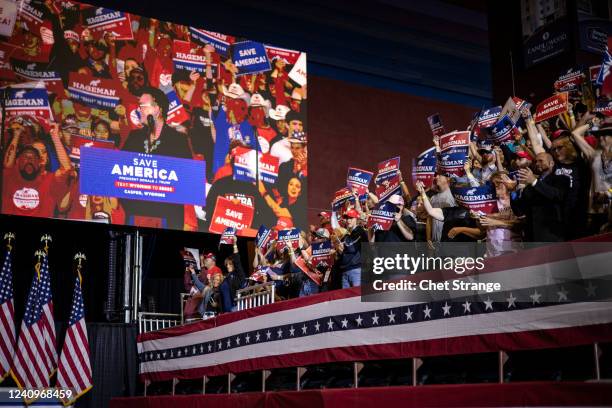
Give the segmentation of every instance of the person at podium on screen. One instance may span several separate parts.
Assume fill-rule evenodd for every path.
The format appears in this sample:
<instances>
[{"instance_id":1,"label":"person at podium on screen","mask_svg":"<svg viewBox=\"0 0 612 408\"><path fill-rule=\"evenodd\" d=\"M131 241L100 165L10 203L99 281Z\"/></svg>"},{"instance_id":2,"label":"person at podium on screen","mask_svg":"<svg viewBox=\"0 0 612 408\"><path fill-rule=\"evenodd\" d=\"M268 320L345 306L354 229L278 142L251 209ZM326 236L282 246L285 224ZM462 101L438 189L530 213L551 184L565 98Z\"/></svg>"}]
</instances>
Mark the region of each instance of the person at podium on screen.
<instances>
[{"instance_id":1,"label":"person at podium on screen","mask_svg":"<svg viewBox=\"0 0 612 408\"><path fill-rule=\"evenodd\" d=\"M158 88L146 87L141 90L138 110L145 126L130 133L122 150L126 151L191 159L192 155L186 137L181 133L166 124L166 119L169 103L165 94ZM146 227L180 229L184 229L185 223L185 213L184 206L180 204L170 204L139 200L131 200L123 199L121 203L126 213L127 224Z\"/></svg>"}]
</instances>

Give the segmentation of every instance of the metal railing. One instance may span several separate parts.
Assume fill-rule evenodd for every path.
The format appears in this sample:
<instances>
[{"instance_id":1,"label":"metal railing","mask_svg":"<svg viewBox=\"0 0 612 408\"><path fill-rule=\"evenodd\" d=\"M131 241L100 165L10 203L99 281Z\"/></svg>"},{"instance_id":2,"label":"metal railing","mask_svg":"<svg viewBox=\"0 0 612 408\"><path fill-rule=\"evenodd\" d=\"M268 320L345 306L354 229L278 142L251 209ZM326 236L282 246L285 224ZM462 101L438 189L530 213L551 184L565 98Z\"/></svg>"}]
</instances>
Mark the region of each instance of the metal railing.
<instances>
[{"instance_id":1,"label":"metal railing","mask_svg":"<svg viewBox=\"0 0 612 408\"><path fill-rule=\"evenodd\" d=\"M180 293L180 314L166 313L138 312L138 321L139 333L144 333L159 330L213 317L214 314L204 316L200 318L189 319L185 319L184 314L184 307L185 303L191 296L187 293ZM275 286L273 282L267 282L238 290L236 293L236 300L237 310L244 310L268 304L274 303L275 299Z\"/></svg>"},{"instance_id":2,"label":"metal railing","mask_svg":"<svg viewBox=\"0 0 612 408\"><path fill-rule=\"evenodd\" d=\"M178 314L168 313L138 312L138 320L139 334L163 329L179 325L181 324L181 315Z\"/></svg>"},{"instance_id":3,"label":"metal railing","mask_svg":"<svg viewBox=\"0 0 612 408\"><path fill-rule=\"evenodd\" d=\"M275 300L275 287L274 282L268 282L259 284L241 289L236 292L236 306L238 311L273 303Z\"/></svg>"}]
</instances>

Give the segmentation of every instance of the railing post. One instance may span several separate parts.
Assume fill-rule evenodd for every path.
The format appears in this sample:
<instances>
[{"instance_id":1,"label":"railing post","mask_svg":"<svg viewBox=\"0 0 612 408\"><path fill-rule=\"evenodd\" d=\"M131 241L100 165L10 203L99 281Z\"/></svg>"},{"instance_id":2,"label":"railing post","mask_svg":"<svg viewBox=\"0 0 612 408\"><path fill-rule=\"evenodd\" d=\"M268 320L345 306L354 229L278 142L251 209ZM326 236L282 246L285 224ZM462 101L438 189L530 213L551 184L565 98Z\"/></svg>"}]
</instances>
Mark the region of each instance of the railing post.
<instances>
[{"instance_id":1,"label":"railing post","mask_svg":"<svg viewBox=\"0 0 612 408\"><path fill-rule=\"evenodd\" d=\"M504 381L504 367L509 358L506 352L501 350L498 353L498 377L499 377L498 381L501 385Z\"/></svg>"},{"instance_id":2,"label":"railing post","mask_svg":"<svg viewBox=\"0 0 612 408\"><path fill-rule=\"evenodd\" d=\"M206 385L209 380L209 378L205 375L204 377L203 375L202 389L202 393L203 395L206 394Z\"/></svg>"},{"instance_id":3,"label":"railing post","mask_svg":"<svg viewBox=\"0 0 612 408\"><path fill-rule=\"evenodd\" d=\"M232 373L228 373L227 376L227 394L231 394L231 384L234 379L235 379L236 375Z\"/></svg>"},{"instance_id":4,"label":"railing post","mask_svg":"<svg viewBox=\"0 0 612 408\"><path fill-rule=\"evenodd\" d=\"M595 370L595 378L597 381L601 380L600 363L600 358L602 354L602 352L597 342L596 341L593 345L594 354Z\"/></svg>"},{"instance_id":5,"label":"railing post","mask_svg":"<svg viewBox=\"0 0 612 408\"><path fill-rule=\"evenodd\" d=\"M171 395L174 396L175 394L176 383L177 385L179 381L178 378L173 378L172 381L172 391Z\"/></svg>"},{"instance_id":6,"label":"railing post","mask_svg":"<svg viewBox=\"0 0 612 408\"><path fill-rule=\"evenodd\" d=\"M297 367L296 372L296 390L299 391L301 390L301 379L305 373L306 373L307 369L306 367Z\"/></svg>"},{"instance_id":7,"label":"railing post","mask_svg":"<svg viewBox=\"0 0 612 408\"><path fill-rule=\"evenodd\" d=\"M150 380L145 380L144 385L144 397L147 397L147 393L148 387L150 384Z\"/></svg>"},{"instance_id":8,"label":"railing post","mask_svg":"<svg viewBox=\"0 0 612 408\"><path fill-rule=\"evenodd\" d=\"M266 381L269 377L271 374L271 370L262 370L262 392L265 392L266 390Z\"/></svg>"},{"instance_id":9,"label":"railing post","mask_svg":"<svg viewBox=\"0 0 612 408\"><path fill-rule=\"evenodd\" d=\"M417 385L417 373L418 369L422 366L423 362L423 360L419 358L414 357L413 359L412 357L412 385L415 386Z\"/></svg>"},{"instance_id":10,"label":"railing post","mask_svg":"<svg viewBox=\"0 0 612 408\"><path fill-rule=\"evenodd\" d=\"M184 296L183 293L181 293L179 294L180 302L180 319L181 325L184 324L184 299L183 301Z\"/></svg>"},{"instance_id":11,"label":"railing post","mask_svg":"<svg viewBox=\"0 0 612 408\"><path fill-rule=\"evenodd\" d=\"M354 388L358 388L358 376L361 371L364 367L364 364L360 362L354 362L353 365L353 386Z\"/></svg>"}]
</instances>

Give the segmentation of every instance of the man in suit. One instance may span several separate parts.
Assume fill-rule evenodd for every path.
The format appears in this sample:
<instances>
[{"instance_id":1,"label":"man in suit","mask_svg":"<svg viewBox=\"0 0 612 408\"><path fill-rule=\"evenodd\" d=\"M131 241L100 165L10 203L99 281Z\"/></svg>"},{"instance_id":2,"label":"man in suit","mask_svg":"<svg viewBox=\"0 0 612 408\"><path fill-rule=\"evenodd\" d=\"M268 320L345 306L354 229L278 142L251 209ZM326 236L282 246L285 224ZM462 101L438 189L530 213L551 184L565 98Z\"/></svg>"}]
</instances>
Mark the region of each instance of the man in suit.
<instances>
[{"instance_id":1,"label":"man in suit","mask_svg":"<svg viewBox=\"0 0 612 408\"><path fill-rule=\"evenodd\" d=\"M526 228L527 240L537 242L560 242L566 239L565 224L569 221L564 210L564 203L570 187L569 180L566 176L555 174L555 163L553 157L548 153L540 153L536 155L535 167L539 174L539 178L528 168L518 170L518 181L526 186L512 202L513 211L518 215L525 215L527 219Z\"/></svg>"}]
</instances>

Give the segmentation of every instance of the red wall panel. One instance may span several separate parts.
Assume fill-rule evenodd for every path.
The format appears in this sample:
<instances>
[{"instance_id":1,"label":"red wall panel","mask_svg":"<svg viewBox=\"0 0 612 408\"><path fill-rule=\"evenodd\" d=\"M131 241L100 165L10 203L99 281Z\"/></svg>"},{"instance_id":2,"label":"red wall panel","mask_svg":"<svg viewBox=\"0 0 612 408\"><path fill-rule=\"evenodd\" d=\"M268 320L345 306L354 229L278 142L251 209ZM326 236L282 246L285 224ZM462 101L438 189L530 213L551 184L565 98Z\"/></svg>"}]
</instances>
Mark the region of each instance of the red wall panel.
<instances>
[{"instance_id":1,"label":"red wall panel","mask_svg":"<svg viewBox=\"0 0 612 408\"><path fill-rule=\"evenodd\" d=\"M447 131L466 128L477 108L470 107L387 90L378 89L327 78L309 76L308 102L309 156L308 204L310 221L315 222L317 213L322 209L328 209L334 192L345 185L347 167L354 166L375 172L378 162L400 155L402 172L409 185L412 158L432 145L430 132L426 117L438 111Z\"/></svg>"}]
</instances>

